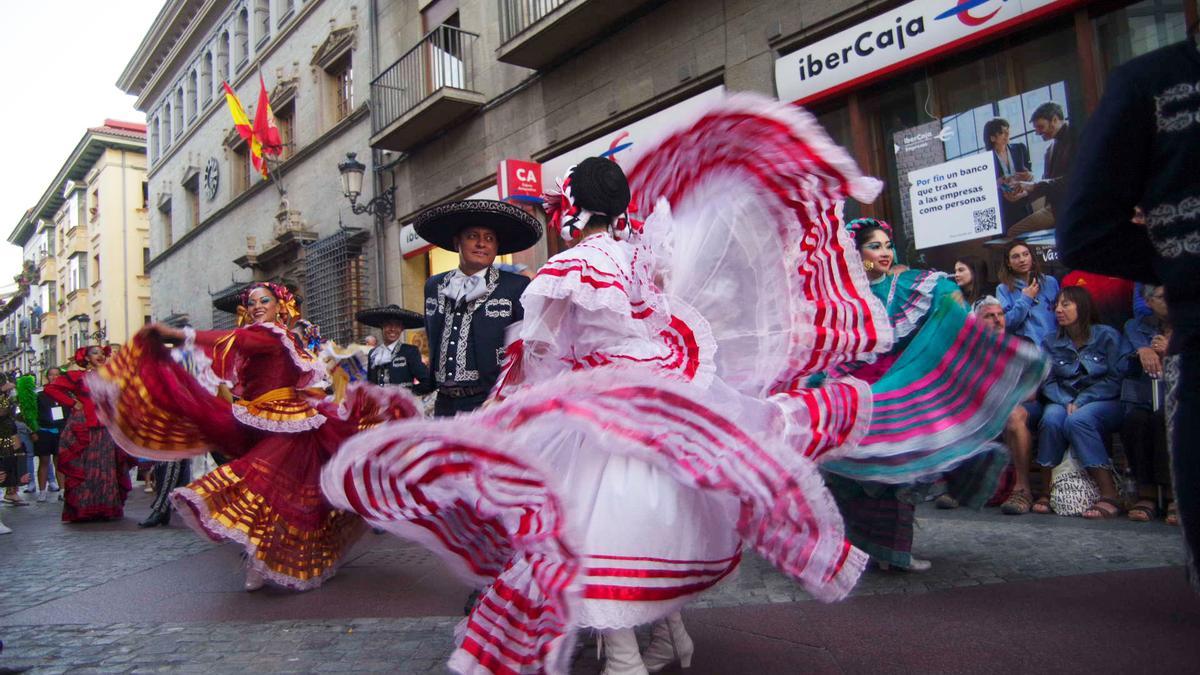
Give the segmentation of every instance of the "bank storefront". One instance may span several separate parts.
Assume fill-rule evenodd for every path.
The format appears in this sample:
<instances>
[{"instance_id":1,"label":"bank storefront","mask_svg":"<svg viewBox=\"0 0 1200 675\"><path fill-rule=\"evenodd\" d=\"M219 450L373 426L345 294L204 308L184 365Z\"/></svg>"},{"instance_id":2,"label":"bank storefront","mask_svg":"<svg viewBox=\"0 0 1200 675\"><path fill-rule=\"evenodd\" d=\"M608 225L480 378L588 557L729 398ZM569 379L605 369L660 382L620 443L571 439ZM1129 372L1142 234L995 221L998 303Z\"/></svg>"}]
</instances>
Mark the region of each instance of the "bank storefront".
<instances>
[{"instance_id":1,"label":"bank storefront","mask_svg":"<svg viewBox=\"0 0 1200 675\"><path fill-rule=\"evenodd\" d=\"M956 258L976 254L988 261L994 279L1002 247L1014 237L1028 242L1045 261L1054 263L1052 196L1022 193L1016 182L1058 177L1062 156L1047 164L1049 139L1040 136L1030 119L1036 112L1061 111L1065 134L1077 134L1096 105L1108 72L1130 58L1186 38L1186 27L1196 20L1196 0L1143 0L1139 2L1089 2L1085 0L916 0L900 4L786 48L774 64L778 98L805 106L815 114L837 142L849 148L866 172L884 179L887 188L873 205L847 204L847 218L866 215L887 219L895 226L900 256L910 265L950 271Z\"/></svg>"}]
</instances>

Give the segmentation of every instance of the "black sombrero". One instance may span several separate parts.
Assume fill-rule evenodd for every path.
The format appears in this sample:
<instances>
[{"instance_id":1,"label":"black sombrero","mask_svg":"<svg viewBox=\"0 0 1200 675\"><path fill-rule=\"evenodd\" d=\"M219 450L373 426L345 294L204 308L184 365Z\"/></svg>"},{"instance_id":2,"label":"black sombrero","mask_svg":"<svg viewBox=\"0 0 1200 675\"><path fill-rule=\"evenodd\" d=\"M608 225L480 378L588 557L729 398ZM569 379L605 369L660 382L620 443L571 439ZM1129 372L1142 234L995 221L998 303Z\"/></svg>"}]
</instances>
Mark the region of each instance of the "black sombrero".
<instances>
[{"instance_id":1,"label":"black sombrero","mask_svg":"<svg viewBox=\"0 0 1200 675\"><path fill-rule=\"evenodd\" d=\"M405 329L424 328L424 319L421 314L402 308L394 304L388 306L371 308L359 311L355 316L356 321L372 327L382 328L384 323L393 321L401 324Z\"/></svg>"},{"instance_id":2,"label":"black sombrero","mask_svg":"<svg viewBox=\"0 0 1200 675\"><path fill-rule=\"evenodd\" d=\"M506 254L524 250L534 245L542 237L542 226L538 220L517 206L496 200L473 199L451 202L435 206L420 213L413 224L418 236L446 250L457 251L453 240L461 229L473 226L486 227L494 231L498 239L498 254Z\"/></svg>"}]
</instances>

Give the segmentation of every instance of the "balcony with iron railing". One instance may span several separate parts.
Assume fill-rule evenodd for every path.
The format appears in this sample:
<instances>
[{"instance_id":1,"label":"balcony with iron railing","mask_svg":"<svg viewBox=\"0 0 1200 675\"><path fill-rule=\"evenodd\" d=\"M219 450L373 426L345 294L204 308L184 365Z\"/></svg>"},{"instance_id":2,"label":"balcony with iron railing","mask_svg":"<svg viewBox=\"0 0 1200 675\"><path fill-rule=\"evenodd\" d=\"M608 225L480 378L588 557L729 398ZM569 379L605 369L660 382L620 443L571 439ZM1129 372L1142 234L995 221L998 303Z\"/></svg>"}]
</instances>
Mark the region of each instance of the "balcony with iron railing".
<instances>
[{"instance_id":1,"label":"balcony with iron railing","mask_svg":"<svg viewBox=\"0 0 1200 675\"><path fill-rule=\"evenodd\" d=\"M619 20L653 0L498 0L500 13L501 46L497 51L497 59L502 62L534 69L541 69L606 32Z\"/></svg>"},{"instance_id":2,"label":"balcony with iron railing","mask_svg":"<svg viewBox=\"0 0 1200 675\"><path fill-rule=\"evenodd\" d=\"M475 90L475 61L474 50L478 35L443 24L430 32L371 83L372 148L403 151L427 139L483 105L486 101L484 95Z\"/></svg>"}]
</instances>

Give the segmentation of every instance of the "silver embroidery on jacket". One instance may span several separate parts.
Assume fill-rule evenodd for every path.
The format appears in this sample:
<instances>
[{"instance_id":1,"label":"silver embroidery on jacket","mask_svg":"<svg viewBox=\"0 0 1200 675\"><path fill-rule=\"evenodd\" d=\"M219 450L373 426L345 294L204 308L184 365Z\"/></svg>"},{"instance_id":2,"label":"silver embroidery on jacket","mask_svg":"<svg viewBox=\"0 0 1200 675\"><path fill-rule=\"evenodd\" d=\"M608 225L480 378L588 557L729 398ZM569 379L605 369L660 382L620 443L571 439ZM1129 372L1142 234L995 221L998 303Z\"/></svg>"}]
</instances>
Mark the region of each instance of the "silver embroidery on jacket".
<instances>
[{"instance_id":1,"label":"silver embroidery on jacket","mask_svg":"<svg viewBox=\"0 0 1200 675\"><path fill-rule=\"evenodd\" d=\"M467 370L467 366L471 326L474 313L481 305L485 305L498 285L500 274L497 268L493 267L488 270L486 291L484 295L468 304L463 311L463 316L459 329L455 349L454 382L467 382L478 380L480 376L478 370ZM447 380L446 364L450 338L453 332L454 308L440 292L442 286L439 286L438 310L444 312L445 317L439 355L439 361L436 373L437 382L444 384ZM442 285L448 283L448 274Z\"/></svg>"}]
</instances>

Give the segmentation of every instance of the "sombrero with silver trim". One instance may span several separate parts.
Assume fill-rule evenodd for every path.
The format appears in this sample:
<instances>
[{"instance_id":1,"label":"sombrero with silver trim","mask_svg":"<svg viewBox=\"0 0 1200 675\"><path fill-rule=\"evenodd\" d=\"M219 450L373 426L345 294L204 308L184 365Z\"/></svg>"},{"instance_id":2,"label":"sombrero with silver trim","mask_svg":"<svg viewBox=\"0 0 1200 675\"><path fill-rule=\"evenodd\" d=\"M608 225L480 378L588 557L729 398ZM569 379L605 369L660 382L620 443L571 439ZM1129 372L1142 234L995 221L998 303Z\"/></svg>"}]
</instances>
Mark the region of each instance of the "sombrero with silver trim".
<instances>
[{"instance_id":1,"label":"sombrero with silver trim","mask_svg":"<svg viewBox=\"0 0 1200 675\"><path fill-rule=\"evenodd\" d=\"M427 241L447 250L456 251L454 239L462 229L473 226L486 227L495 232L498 240L498 254L505 254L525 250L539 241L542 235L542 224L533 216L516 206L496 200L472 199L439 204L420 213L414 222L414 227L418 235Z\"/></svg>"},{"instance_id":2,"label":"sombrero with silver trim","mask_svg":"<svg viewBox=\"0 0 1200 675\"><path fill-rule=\"evenodd\" d=\"M382 329L384 323L391 322L397 322L407 329L424 327L424 320L423 315L400 307L394 304L384 306L365 309L356 313L355 320L366 325Z\"/></svg>"}]
</instances>

